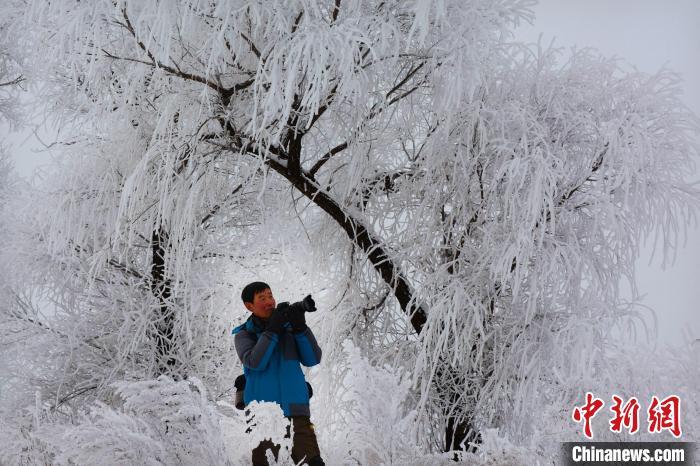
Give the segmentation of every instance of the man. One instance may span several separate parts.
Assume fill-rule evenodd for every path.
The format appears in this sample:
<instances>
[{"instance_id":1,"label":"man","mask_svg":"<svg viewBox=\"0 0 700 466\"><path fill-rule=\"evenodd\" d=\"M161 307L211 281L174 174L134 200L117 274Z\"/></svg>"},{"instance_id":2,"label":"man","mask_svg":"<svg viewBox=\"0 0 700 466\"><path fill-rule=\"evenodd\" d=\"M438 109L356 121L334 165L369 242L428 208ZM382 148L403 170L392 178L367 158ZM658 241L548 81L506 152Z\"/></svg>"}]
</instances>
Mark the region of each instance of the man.
<instances>
[{"instance_id":1,"label":"man","mask_svg":"<svg viewBox=\"0 0 700 466\"><path fill-rule=\"evenodd\" d=\"M310 296L305 299L302 306L291 307L283 302L276 310L276 303L269 286L262 282L252 282L244 288L241 295L244 305L252 314L245 323L234 329L236 351L244 367L245 382L244 401L246 405L252 401L276 402L280 405L286 417L291 418L294 429L293 445L291 455L295 462L303 460L311 466L326 466L321 457L313 425L310 421L309 392L300 364L310 367L320 363L321 351L311 330L306 324L304 308L315 311L315 305ZM270 448L277 459L280 447L265 439L252 451L252 462L254 466L268 465L266 450Z\"/></svg>"}]
</instances>

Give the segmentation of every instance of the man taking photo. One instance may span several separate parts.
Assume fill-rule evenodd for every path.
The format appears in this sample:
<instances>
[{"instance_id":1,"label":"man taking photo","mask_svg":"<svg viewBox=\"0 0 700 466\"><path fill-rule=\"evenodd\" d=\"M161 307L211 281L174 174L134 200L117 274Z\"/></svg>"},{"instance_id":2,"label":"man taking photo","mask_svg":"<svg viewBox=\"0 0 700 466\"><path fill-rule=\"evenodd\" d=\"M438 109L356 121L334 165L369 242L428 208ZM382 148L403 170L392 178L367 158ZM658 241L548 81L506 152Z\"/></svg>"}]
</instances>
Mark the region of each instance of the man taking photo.
<instances>
[{"instance_id":1,"label":"man taking photo","mask_svg":"<svg viewBox=\"0 0 700 466\"><path fill-rule=\"evenodd\" d=\"M292 420L294 433L291 457L297 463L303 459L310 466L326 466L321 457L313 425L310 420L309 400L310 392L300 365L311 367L320 363L322 352L311 330L306 324L305 313L316 311L315 304L310 295L297 304L281 303L277 306L270 287L264 282L253 282L244 287L241 297L245 306L252 314L245 323L234 329L236 351L244 367L245 386L243 399L245 406L254 401L275 402L280 405L286 417ZM270 448L277 460L280 447L265 439L252 451L252 462L254 466L267 466L266 450Z\"/></svg>"}]
</instances>

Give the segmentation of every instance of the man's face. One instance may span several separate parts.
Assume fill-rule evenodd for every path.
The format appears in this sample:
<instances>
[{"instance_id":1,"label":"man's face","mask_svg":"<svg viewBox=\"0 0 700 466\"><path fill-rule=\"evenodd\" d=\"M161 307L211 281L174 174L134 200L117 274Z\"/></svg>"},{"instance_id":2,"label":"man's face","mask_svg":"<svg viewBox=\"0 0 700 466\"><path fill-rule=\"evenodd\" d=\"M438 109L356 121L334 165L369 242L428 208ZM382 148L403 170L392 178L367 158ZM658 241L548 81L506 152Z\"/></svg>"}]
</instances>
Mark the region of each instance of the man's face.
<instances>
[{"instance_id":1,"label":"man's face","mask_svg":"<svg viewBox=\"0 0 700 466\"><path fill-rule=\"evenodd\" d=\"M269 288L254 294L253 303L248 302L244 303L247 309L252 312L256 316L265 319L269 318L276 306L275 300L270 289Z\"/></svg>"}]
</instances>

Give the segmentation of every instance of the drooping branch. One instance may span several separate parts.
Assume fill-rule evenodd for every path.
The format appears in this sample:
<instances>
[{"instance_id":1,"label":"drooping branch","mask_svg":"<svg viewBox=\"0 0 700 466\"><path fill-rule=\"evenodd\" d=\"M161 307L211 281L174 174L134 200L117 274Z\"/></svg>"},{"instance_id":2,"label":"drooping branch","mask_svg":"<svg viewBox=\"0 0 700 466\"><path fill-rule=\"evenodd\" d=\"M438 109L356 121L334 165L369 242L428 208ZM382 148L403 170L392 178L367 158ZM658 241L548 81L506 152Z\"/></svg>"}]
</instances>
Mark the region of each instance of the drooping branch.
<instances>
[{"instance_id":1,"label":"drooping branch","mask_svg":"<svg viewBox=\"0 0 700 466\"><path fill-rule=\"evenodd\" d=\"M240 31L240 35L249 46L251 50L251 51L259 60L261 57L261 53L254 43L253 42L247 35Z\"/></svg>"},{"instance_id":2,"label":"drooping branch","mask_svg":"<svg viewBox=\"0 0 700 466\"><path fill-rule=\"evenodd\" d=\"M369 113L363 120L355 131L371 121L389 107L409 96L424 84L424 80L422 80L410 89L400 94L392 96L396 92L407 82L423 67L425 62L422 62L411 70L394 86L385 94L384 99L387 103L383 107L376 103L371 107ZM346 149L350 145L348 140L332 148L317 160L308 172L309 177L313 179L318 171L326 163L335 155ZM329 102L326 105L322 106L312 120L311 125L313 125L328 108ZM332 93L334 94L337 86L333 88ZM429 136L434 130L427 134Z\"/></svg>"},{"instance_id":3,"label":"drooping branch","mask_svg":"<svg viewBox=\"0 0 700 466\"><path fill-rule=\"evenodd\" d=\"M278 173L286 179L300 192L334 219L339 226L344 230L352 242L361 248L384 281L391 287L401 308L410 319L411 325L416 333L420 334L427 321L427 312L420 304L413 303L413 290L400 269L389 256L381 241L373 235L364 224L344 210L335 200L312 181L308 174L303 171L296 173L292 173L273 159L267 158L266 163Z\"/></svg>"},{"instance_id":4,"label":"drooping branch","mask_svg":"<svg viewBox=\"0 0 700 466\"><path fill-rule=\"evenodd\" d=\"M5 82L0 82L0 87L10 86L19 84L25 80L24 76L20 75L19 76L9 81Z\"/></svg>"},{"instance_id":5,"label":"drooping branch","mask_svg":"<svg viewBox=\"0 0 700 466\"><path fill-rule=\"evenodd\" d=\"M225 201L220 204L216 204L202 219L200 222L200 226L205 226L210 219L220 210L222 206ZM227 195L226 198L227 199L236 194L243 188L244 184L242 183L232 190L232 192Z\"/></svg>"},{"instance_id":6,"label":"drooping branch","mask_svg":"<svg viewBox=\"0 0 700 466\"><path fill-rule=\"evenodd\" d=\"M592 181L591 176L597 172L600 168L602 166L603 160L607 152L609 147L609 143L606 143L601 151L595 158L592 163L590 173L583 182L579 183L565 193L560 196L558 203L558 205L562 205L584 186L585 183Z\"/></svg>"},{"instance_id":7,"label":"drooping branch","mask_svg":"<svg viewBox=\"0 0 700 466\"><path fill-rule=\"evenodd\" d=\"M146 282L147 280L142 273L126 264L120 262L113 258L109 258L106 263L126 275L141 281L142 282ZM93 253L83 246L76 244L72 241L70 241L76 253L91 256Z\"/></svg>"},{"instance_id":8,"label":"drooping branch","mask_svg":"<svg viewBox=\"0 0 700 466\"><path fill-rule=\"evenodd\" d=\"M38 317L33 317L30 315L31 305L14 291L10 291L13 297L17 306L23 311L22 313L12 310L12 306L7 308L10 309L9 317L31 324L43 331L52 333L66 340L73 341L74 338L41 321ZM79 339L77 340L79 344L89 346L94 349L99 351L99 353L95 353L104 359L108 359L104 356L107 352L104 347L97 345L94 341L95 337L88 339Z\"/></svg>"},{"instance_id":9,"label":"drooping branch","mask_svg":"<svg viewBox=\"0 0 700 466\"><path fill-rule=\"evenodd\" d=\"M591 166L590 171L581 182L579 182L573 187L558 196L556 203L557 208L565 205L568 200L572 198L573 195L581 190L585 185L585 184L593 181L593 176L601 167L609 147L609 143L606 143L603 148L595 157ZM551 220L551 211L541 213L545 223L549 223ZM576 209L586 205L586 203L576 206ZM535 224L535 228L539 227L539 221Z\"/></svg>"},{"instance_id":10,"label":"drooping branch","mask_svg":"<svg viewBox=\"0 0 700 466\"><path fill-rule=\"evenodd\" d=\"M389 256L381 241L373 235L363 223L344 210L336 201L317 184L313 181L311 176L303 168L296 171L289 170L288 166L281 162L277 157L292 159L290 155L282 153L280 148L275 148L274 153L275 157L265 156L259 145L253 142L249 142L242 147L235 145L229 149L239 153L247 153L256 157L262 157L267 165L280 175L289 181L291 185L325 212L343 229L351 241L361 248L384 281L391 287L403 312L408 316L415 333L420 334L427 321L427 312L421 305L413 302L413 290L400 269Z\"/></svg>"},{"instance_id":11,"label":"drooping branch","mask_svg":"<svg viewBox=\"0 0 700 466\"><path fill-rule=\"evenodd\" d=\"M331 157L340 152L344 150L348 147L348 142L343 142L330 150L321 157L319 159L308 171L308 174L312 179L318 171Z\"/></svg>"},{"instance_id":12,"label":"drooping branch","mask_svg":"<svg viewBox=\"0 0 700 466\"><path fill-rule=\"evenodd\" d=\"M148 56L149 61L128 57L121 57L113 54L102 48L103 53L110 58L136 62L152 66L163 70L172 75L182 79L197 82L207 86L219 93L222 97L222 101L227 104L234 93L249 87L254 83L254 79L249 79L237 84L230 88L225 88L218 84L202 76L192 73L182 71L177 64L173 66L164 63L156 59L154 55L139 38L129 18L126 8L122 8L122 13L125 22L116 21L116 23L125 28L132 36L141 50ZM259 57L259 53L252 43L248 39L254 53ZM241 33L245 40L247 39L245 35Z\"/></svg>"}]
</instances>

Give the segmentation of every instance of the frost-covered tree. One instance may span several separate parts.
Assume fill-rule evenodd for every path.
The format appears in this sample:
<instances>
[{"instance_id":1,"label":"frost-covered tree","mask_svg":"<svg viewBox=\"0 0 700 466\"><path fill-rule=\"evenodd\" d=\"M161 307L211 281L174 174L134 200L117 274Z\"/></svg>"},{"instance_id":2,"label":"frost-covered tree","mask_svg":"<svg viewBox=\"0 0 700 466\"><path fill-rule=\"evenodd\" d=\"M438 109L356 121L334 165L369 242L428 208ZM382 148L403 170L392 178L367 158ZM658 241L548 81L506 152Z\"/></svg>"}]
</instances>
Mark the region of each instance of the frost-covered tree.
<instances>
[{"instance_id":1,"label":"frost-covered tree","mask_svg":"<svg viewBox=\"0 0 700 466\"><path fill-rule=\"evenodd\" d=\"M45 378L37 387L57 408L77 396L102 397L112 381L149 378L165 373L179 378L199 373L217 395L230 388L235 361L231 340L225 337L230 331L231 314L223 312L231 298L228 284L223 280L221 264L240 263L248 232L258 222L256 213L242 203L251 193L232 198L242 187L229 189L229 179L243 168L221 164L202 175L221 185L198 198L195 194L173 201L168 217L161 217L155 207L161 194L158 184L140 180L134 200L121 198L145 148L163 143L157 139L149 140L148 117L116 109L91 130L104 134L97 142L77 141L71 154L51 169L42 187L23 200L26 219L15 242L24 241L13 249L21 253L24 267L32 271L21 306L29 314L45 314L31 321L50 323L39 329L43 339L39 346L52 348L52 352L32 351L32 365L24 358L16 359L17 373L41 374ZM148 177L170 176L172 183L188 183L171 170L174 164L185 171L182 159L171 159L138 172ZM134 215L120 216L120 202L137 202L140 210ZM179 235L193 235L189 249L173 246ZM190 210L197 213L196 223L191 223ZM251 258L256 256L255 248L247 248ZM257 176L254 167L248 176Z\"/></svg>"},{"instance_id":2,"label":"frost-covered tree","mask_svg":"<svg viewBox=\"0 0 700 466\"><path fill-rule=\"evenodd\" d=\"M191 349L189 319L200 280L213 280L220 268L195 258L227 254L233 243L241 255L252 244L237 237L257 212L270 217L296 212L321 259L313 268L336 288L342 325L326 329L354 339L378 364L389 363L412 371L419 440L447 451L478 439L478 429L494 426L522 429L528 404L542 380L564 387L590 364L586 360L569 361L572 353L593 359L603 340L601 332L620 318L619 279L625 275L633 284L633 266L641 239L656 232L672 247L684 220L695 211L697 193L683 180L698 149L690 138L698 122L679 101L677 81L668 71L653 75L625 71L620 65L583 49L562 60L559 51L509 43L509 29L530 17L530 1L243 1L182 1L176 2L36 2L26 13L26 27L39 41L37 60L51 78L44 94L75 134L88 137L71 181L59 177L53 196L61 207L45 238L67 259L84 252L81 288L99 290L102 273L117 273L131 297L138 284L144 288L134 326L152 325L150 335L119 323L104 334L109 340L119 328L148 340L159 368ZM217 233L205 231L216 214L223 218ZM124 309L124 302L110 295L112 306ZM110 293L119 278L108 279Z\"/></svg>"}]
</instances>

